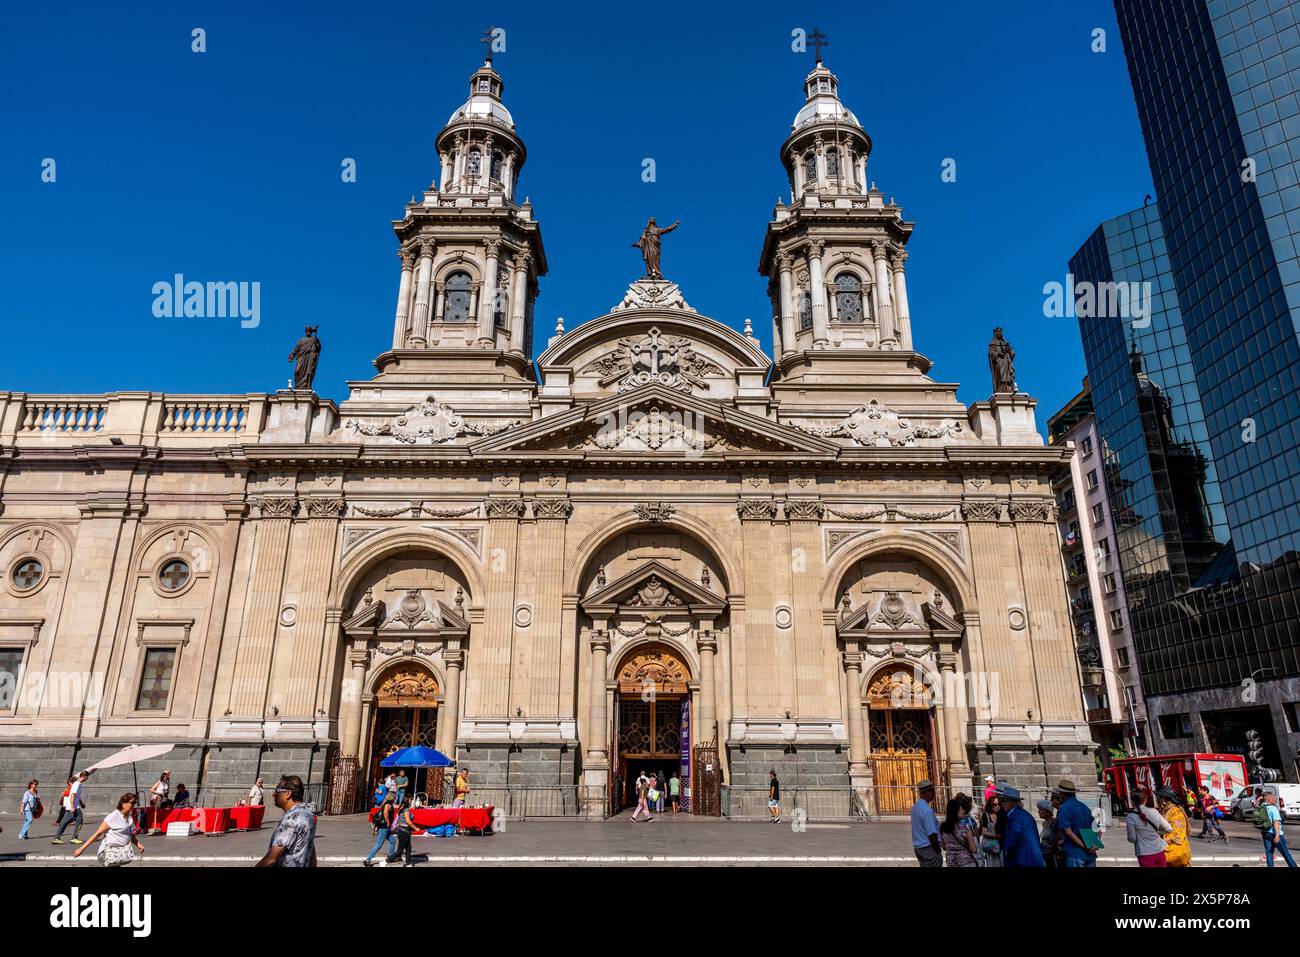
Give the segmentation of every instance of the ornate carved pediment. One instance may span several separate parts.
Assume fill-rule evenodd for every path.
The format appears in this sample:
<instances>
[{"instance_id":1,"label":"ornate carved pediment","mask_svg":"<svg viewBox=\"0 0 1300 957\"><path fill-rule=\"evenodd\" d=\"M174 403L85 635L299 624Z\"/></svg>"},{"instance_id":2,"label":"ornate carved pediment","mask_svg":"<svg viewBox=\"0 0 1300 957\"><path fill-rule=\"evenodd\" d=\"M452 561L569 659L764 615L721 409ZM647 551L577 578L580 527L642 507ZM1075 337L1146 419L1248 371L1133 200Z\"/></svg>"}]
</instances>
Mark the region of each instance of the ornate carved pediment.
<instances>
[{"instance_id":1,"label":"ornate carved pediment","mask_svg":"<svg viewBox=\"0 0 1300 957\"><path fill-rule=\"evenodd\" d=\"M677 284L663 280L642 279L634 282L630 285L620 303L613 307L611 314L631 309L671 309L694 313L696 311L686 303Z\"/></svg>"},{"instance_id":2,"label":"ornate carved pediment","mask_svg":"<svg viewBox=\"0 0 1300 957\"><path fill-rule=\"evenodd\" d=\"M610 352L589 362L579 371L579 375L597 375L599 385L604 388L614 385L617 392L623 393L655 384L677 391L690 392L697 389L707 391L706 376L726 376L725 371L715 362L698 352L690 339L661 332L657 327L651 327L644 335L620 338Z\"/></svg>"},{"instance_id":3,"label":"ornate carved pediment","mask_svg":"<svg viewBox=\"0 0 1300 957\"><path fill-rule=\"evenodd\" d=\"M624 600L623 604L633 607L681 607L685 604L682 599L675 594L657 577L651 577L644 582L639 589Z\"/></svg>"},{"instance_id":4,"label":"ornate carved pediment","mask_svg":"<svg viewBox=\"0 0 1300 957\"><path fill-rule=\"evenodd\" d=\"M400 666L387 676L376 692L377 704L382 707L426 707L434 703L440 695L440 690L436 680L427 670L416 665Z\"/></svg>"},{"instance_id":5,"label":"ornate carved pediment","mask_svg":"<svg viewBox=\"0 0 1300 957\"><path fill-rule=\"evenodd\" d=\"M589 612L602 609L608 613L620 608L633 610L639 614L654 611L669 611L684 612L692 608L719 614L723 606L723 600L707 588L683 577L656 559L643 563L611 583L600 585L603 575L597 577L596 588L582 603L582 607Z\"/></svg>"},{"instance_id":6,"label":"ornate carved pediment","mask_svg":"<svg viewBox=\"0 0 1300 957\"><path fill-rule=\"evenodd\" d=\"M487 426L469 422L449 407L438 401L433 395L429 395L422 403L412 406L390 421L378 424L362 423L354 419L347 422L347 428L357 434L372 437L386 437L397 443L411 445L435 445L450 442L461 436L490 436L520 424L518 420L493 426Z\"/></svg>"},{"instance_id":7,"label":"ornate carved pediment","mask_svg":"<svg viewBox=\"0 0 1300 957\"><path fill-rule=\"evenodd\" d=\"M961 425L952 419L945 419L937 426L915 425L895 411L880 405L875 398L854 410L844 419L830 427L794 426L807 434L825 438L840 437L849 438L855 445L863 447L902 447L915 446L919 440L957 437L962 431Z\"/></svg>"}]
</instances>

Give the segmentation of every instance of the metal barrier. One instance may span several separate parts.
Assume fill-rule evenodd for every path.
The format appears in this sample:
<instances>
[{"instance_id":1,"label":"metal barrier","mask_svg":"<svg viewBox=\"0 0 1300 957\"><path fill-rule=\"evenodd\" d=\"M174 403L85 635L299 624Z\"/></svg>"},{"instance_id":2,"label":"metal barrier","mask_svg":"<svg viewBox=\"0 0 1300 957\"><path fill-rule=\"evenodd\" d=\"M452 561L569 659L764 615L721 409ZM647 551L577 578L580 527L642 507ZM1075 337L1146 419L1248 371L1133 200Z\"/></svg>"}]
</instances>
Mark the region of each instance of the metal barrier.
<instances>
[{"instance_id":1,"label":"metal barrier","mask_svg":"<svg viewBox=\"0 0 1300 957\"><path fill-rule=\"evenodd\" d=\"M869 819L866 809L851 787L824 787L788 786L782 789L781 813L785 818L802 813L805 820L840 821ZM769 789L765 786L729 786L724 788L723 816L733 821L764 820L769 819L768 799Z\"/></svg>"}]
</instances>

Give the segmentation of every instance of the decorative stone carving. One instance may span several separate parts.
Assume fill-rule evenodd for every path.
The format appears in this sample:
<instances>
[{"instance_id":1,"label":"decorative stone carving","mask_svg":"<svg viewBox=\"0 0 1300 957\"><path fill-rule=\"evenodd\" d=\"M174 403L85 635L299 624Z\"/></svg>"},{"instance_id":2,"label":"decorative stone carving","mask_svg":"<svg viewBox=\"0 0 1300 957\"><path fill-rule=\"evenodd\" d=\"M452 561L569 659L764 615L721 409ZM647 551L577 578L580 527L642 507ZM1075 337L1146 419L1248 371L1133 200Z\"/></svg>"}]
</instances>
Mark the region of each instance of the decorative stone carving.
<instances>
[{"instance_id":1,"label":"decorative stone carving","mask_svg":"<svg viewBox=\"0 0 1300 957\"><path fill-rule=\"evenodd\" d=\"M915 511L907 510L901 507L897 507L892 510L898 515L914 521L937 521L950 517L954 515L955 509L951 508L945 510L935 511Z\"/></svg>"},{"instance_id":2,"label":"decorative stone carving","mask_svg":"<svg viewBox=\"0 0 1300 957\"><path fill-rule=\"evenodd\" d=\"M394 616L394 619L403 623L409 628L413 629L416 625L424 621L432 620L433 616L428 607L427 601L418 589L409 589L399 602L397 612Z\"/></svg>"},{"instance_id":3,"label":"decorative stone carving","mask_svg":"<svg viewBox=\"0 0 1300 957\"><path fill-rule=\"evenodd\" d=\"M625 662L618 674L618 683L620 692L641 694L648 689L661 693L689 693L690 670L674 654L663 648L646 648Z\"/></svg>"},{"instance_id":4,"label":"decorative stone carving","mask_svg":"<svg viewBox=\"0 0 1300 957\"><path fill-rule=\"evenodd\" d=\"M918 440L954 437L962 432L961 424L947 418L937 427L914 425L895 411L882 406L874 398L865 405L858 407L843 420L832 427L812 427L795 423L795 427L808 434L819 437L847 437L860 447L901 447L914 446Z\"/></svg>"},{"instance_id":5,"label":"decorative stone carving","mask_svg":"<svg viewBox=\"0 0 1300 957\"><path fill-rule=\"evenodd\" d=\"M389 437L397 442L410 445L423 444L443 444L464 435L485 436L493 435L520 424L518 420L494 426L486 426L469 422L430 394L423 403L412 406L390 422L376 425L350 420L347 427L360 435Z\"/></svg>"},{"instance_id":6,"label":"decorative stone carving","mask_svg":"<svg viewBox=\"0 0 1300 957\"><path fill-rule=\"evenodd\" d=\"M582 443L582 447L589 449L635 451L665 451L700 452L726 447L726 441L719 437L707 435L702 431L686 424L679 415L671 414L665 415L658 406L654 406L643 415L628 415L626 422L613 428L602 426Z\"/></svg>"},{"instance_id":7,"label":"decorative stone carving","mask_svg":"<svg viewBox=\"0 0 1300 957\"><path fill-rule=\"evenodd\" d=\"M384 681L377 693L377 697L381 703L388 705L430 705L439 697L440 691L435 678L426 670L416 665L408 667L401 666ZM392 655L401 648L386 653Z\"/></svg>"},{"instance_id":8,"label":"decorative stone carving","mask_svg":"<svg viewBox=\"0 0 1300 957\"><path fill-rule=\"evenodd\" d=\"M882 623L895 630L902 628L906 624L919 624L918 620L910 613L904 601L897 592L888 591L882 599L878 610L873 620L873 624Z\"/></svg>"},{"instance_id":9,"label":"decorative stone carving","mask_svg":"<svg viewBox=\"0 0 1300 957\"><path fill-rule=\"evenodd\" d=\"M726 375L721 367L695 351L689 339L663 333L655 326L643 335L620 338L614 351L591 361L580 370L579 375L597 374L601 388L616 383L617 392L627 392L653 383L687 393L697 388L707 389L706 377Z\"/></svg>"},{"instance_id":10,"label":"decorative stone carving","mask_svg":"<svg viewBox=\"0 0 1300 957\"><path fill-rule=\"evenodd\" d=\"M571 515L573 508L572 502L566 498L540 498L532 501L533 517L537 519L551 519L566 520Z\"/></svg>"},{"instance_id":11,"label":"decorative stone carving","mask_svg":"<svg viewBox=\"0 0 1300 957\"><path fill-rule=\"evenodd\" d=\"M823 503L817 500L788 500L784 504L784 511L786 519L792 521L820 521L824 515L825 507Z\"/></svg>"},{"instance_id":12,"label":"decorative stone carving","mask_svg":"<svg viewBox=\"0 0 1300 957\"><path fill-rule=\"evenodd\" d=\"M627 599L624 604L634 607L682 607L684 604L681 598L671 592L669 588L656 576L652 576L644 582L640 589Z\"/></svg>"},{"instance_id":13,"label":"decorative stone carving","mask_svg":"<svg viewBox=\"0 0 1300 957\"><path fill-rule=\"evenodd\" d=\"M520 519L526 514L527 506L523 499L487 499L483 505L486 516L490 519Z\"/></svg>"},{"instance_id":14,"label":"decorative stone carving","mask_svg":"<svg viewBox=\"0 0 1300 957\"><path fill-rule=\"evenodd\" d=\"M432 508L422 503L417 513L426 517L441 518L453 518L462 517L473 514L479 511L480 505L473 505L462 507L438 508Z\"/></svg>"},{"instance_id":15,"label":"decorative stone carving","mask_svg":"<svg viewBox=\"0 0 1300 957\"><path fill-rule=\"evenodd\" d=\"M297 501L293 496L262 496L255 499L253 503L257 510L259 516L263 518L291 518L295 512Z\"/></svg>"},{"instance_id":16,"label":"decorative stone carving","mask_svg":"<svg viewBox=\"0 0 1300 957\"><path fill-rule=\"evenodd\" d=\"M962 515L966 521L1001 521L1002 505L996 502L966 502L961 505Z\"/></svg>"},{"instance_id":17,"label":"decorative stone carving","mask_svg":"<svg viewBox=\"0 0 1300 957\"><path fill-rule=\"evenodd\" d=\"M1013 502L1009 507L1009 512L1013 521L1022 522L1050 522L1054 520L1054 505L1050 502Z\"/></svg>"},{"instance_id":18,"label":"decorative stone carving","mask_svg":"<svg viewBox=\"0 0 1300 957\"><path fill-rule=\"evenodd\" d=\"M1008 623L1011 629L1018 631L1023 630L1027 625L1027 618L1025 610L1019 606L1011 606L1008 610Z\"/></svg>"},{"instance_id":19,"label":"decorative stone carving","mask_svg":"<svg viewBox=\"0 0 1300 957\"><path fill-rule=\"evenodd\" d=\"M531 606L526 604L522 604L516 607L514 615L514 622L516 626L522 629L527 628L532 624L533 618L533 610Z\"/></svg>"},{"instance_id":20,"label":"decorative stone carving","mask_svg":"<svg viewBox=\"0 0 1300 957\"><path fill-rule=\"evenodd\" d=\"M473 548L475 552L479 552L481 547L481 531L477 528L446 528L445 531L462 539Z\"/></svg>"},{"instance_id":21,"label":"decorative stone carving","mask_svg":"<svg viewBox=\"0 0 1300 957\"><path fill-rule=\"evenodd\" d=\"M740 521L765 520L771 521L776 518L777 504L774 500L748 499L741 499L737 505Z\"/></svg>"},{"instance_id":22,"label":"decorative stone carving","mask_svg":"<svg viewBox=\"0 0 1300 957\"><path fill-rule=\"evenodd\" d=\"M845 520L854 521L872 521L886 514L886 508L875 509L868 509L858 512L847 510L836 509L827 507L827 512L831 515Z\"/></svg>"},{"instance_id":23,"label":"decorative stone carving","mask_svg":"<svg viewBox=\"0 0 1300 957\"><path fill-rule=\"evenodd\" d=\"M648 502L646 503L638 503L633 506L633 511L642 521L651 522L666 522L675 514L676 508L672 504L664 502Z\"/></svg>"},{"instance_id":24,"label":"decorative stone carving","mask_svg":"<svg viewBox=\"0 0 1300 957\"><path fill-rule=\"evenodd\" d=\"M339 497L319 497L304 499L308 518L339 518L344 510L344 500Z\"/></svg>"},{"instance_id":25,"label":"decorative stone carving","mask_svg":"<svg viewBox=\"0 0 1300 957\"><path fill-rule=\"evenodd\" d=\"M778 605L774 611L774 621L777 627L783 630L788 629L793 625L793 613L791 608L786 605Z\"/></svg>"},{"instance_id":26,"label":"decorative stone carving","mask_svg":"<svg viewBox=\"0 0 1300 957\"><path fill-rule=\"evenodd\" d=\"M366 517L379 518L392 518L403 514L409 511L418 514L421 504L413 502L398 506L390 507L370 507L358 505L352 506L354 512Z\"/></svg>"},{"instance_id":27,"label":"decorative stone carving","mask_svg":"<svg viewBox=\"0 0 1300 957\"><path fill-rule=\"evenodd\" d=\"M692 313L697 312L686 303L677 284L663 280L640 279L632 283L626 292L622 301L611 309L612 313L632 309L652 309L675 310Z\"/></svg>"}]
</instances>

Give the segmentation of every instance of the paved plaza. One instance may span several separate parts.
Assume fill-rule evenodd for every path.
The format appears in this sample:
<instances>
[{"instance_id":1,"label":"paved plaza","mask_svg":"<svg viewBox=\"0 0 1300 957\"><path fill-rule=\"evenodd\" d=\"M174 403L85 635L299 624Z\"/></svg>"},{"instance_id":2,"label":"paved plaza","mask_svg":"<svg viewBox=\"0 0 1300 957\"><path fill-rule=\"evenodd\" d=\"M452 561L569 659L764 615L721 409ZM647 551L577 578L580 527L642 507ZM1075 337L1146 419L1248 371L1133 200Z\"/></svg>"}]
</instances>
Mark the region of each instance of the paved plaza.
<instances>
[{"instance_id":1,"label":"paved plaza","mask_svg":"<svg viewBox=\"0 0 1300 957\"><path fill-rule=\"evenodd\" d=\"M504 821L504 829L485 837L463 836L452 838L416 837L413 842L414 866L646 866L915 866L907 821L852 823L808 823L799 831L788 821L778 824L664 815L649 823L631 823L628 812L607 821L555 820ZM270 819L260 831L183 838L145 837L146 856L134 866L249 866L266 851L275 822ZM73 845L51 846L52 821L37 821L30 841L19 841L16 815L0 815L0 866L97 866L90 850L79 860L72 860ZM363 814L320 818L316 843L321 866L356 866L373 844L373 833ZM1193 841L1194 865L1263 867L1261 841L1249 824L1226 823L1230 843ZM1106 846L1099 859L1103 866L1135 866L1135 861L1122 829L1111 829L1102 836ZM89 818L82 835L88 838L99 819Z\"/></svg>"}]
</instances>

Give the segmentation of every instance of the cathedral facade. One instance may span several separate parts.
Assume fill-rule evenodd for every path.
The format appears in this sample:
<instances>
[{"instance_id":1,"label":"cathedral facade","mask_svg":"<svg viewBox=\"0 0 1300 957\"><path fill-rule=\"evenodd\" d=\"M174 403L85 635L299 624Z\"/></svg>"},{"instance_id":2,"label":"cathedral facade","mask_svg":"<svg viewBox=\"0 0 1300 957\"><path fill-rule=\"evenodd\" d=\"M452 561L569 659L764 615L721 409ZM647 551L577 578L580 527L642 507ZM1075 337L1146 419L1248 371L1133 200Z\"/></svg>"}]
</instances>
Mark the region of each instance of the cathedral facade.
<instances>
[{"instance_id":1,"label":"cathedral facade","mask_svg":"<svg viewBox=\"0 0 1300 957\"><path fill-rule=\"evenodd\" d=\"M968 790L986 772L1028 787L1093 775L1049 482L1069 453L1043 445L1030 397L1012 385L967 408L914 345L905 269L912 226L867 178L871 139L839 97L836 77L818 60L781 153L792 201L775 207L757 262L771 295L775 356L752 335L698 313L658 268L659 229L652 222L641 244L648 267L606 314L556 334L533 356L534 302L547 266L536 213L515 189L527 155L490 61L472 75L470 95L437 136L438 180L395 221L400 268L391 346L338 405L300 386L268 395L0 395L0 781L8 793L34 776L53 782L128 743L173 741L172 778L236 797L257 777L291 773L363 792L394 748L425 743L469 766L479 795L550 788L587 814L618 808L639 769L679 770L697 811L714 814L723 783L736 795L763 788L773 768L785 784L888 813L911 802L914 782L928 776Z\"/></svg>"}]
</instances>

